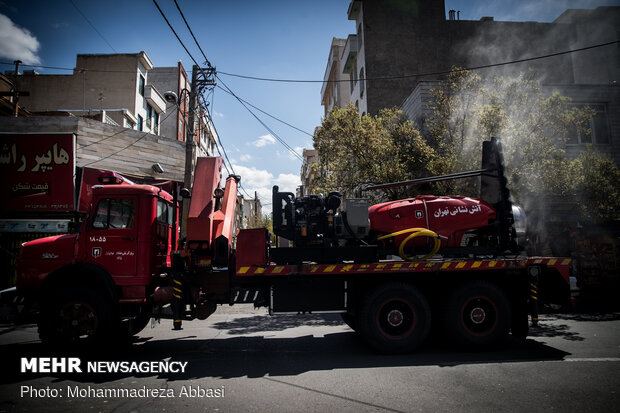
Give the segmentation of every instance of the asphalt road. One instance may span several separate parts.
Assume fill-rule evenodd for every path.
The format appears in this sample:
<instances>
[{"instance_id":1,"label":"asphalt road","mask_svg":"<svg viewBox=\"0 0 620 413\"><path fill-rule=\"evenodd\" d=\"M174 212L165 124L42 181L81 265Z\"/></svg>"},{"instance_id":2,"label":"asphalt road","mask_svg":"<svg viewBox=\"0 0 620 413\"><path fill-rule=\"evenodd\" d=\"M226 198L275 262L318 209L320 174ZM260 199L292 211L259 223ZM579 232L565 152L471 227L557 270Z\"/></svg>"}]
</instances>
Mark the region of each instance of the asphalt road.
<instances>
[{"instance_id":1,"label":"asphalt road","mask_svg":"<svg viewBox=\"0 0 620 413\"><path fill-rule=\"evenodd\" d=\"M132 345L120 354L101 353L80 356L84 367L88 360L186 362L184 373L20 373L21 357L59 356L44 349L38 341L35 326L0 326L0 411L177 412L210 411L233 412L292 412L301 411L324 412L460 412L543 412L620 412L620 313L579 315L549 315L541 317L541 324L525 342L511 342L504 350L489 352L463 352L448 346L430 343L414 354L394 356L377 355L365 346L337 315L269 316L263 311L242 307L222 307L206 321L186 322L182 331L171 331L171 321L164 320L153 328L147 327ZM144 393L118 397L96 392L141 389ZM153 389L170 397L153 397Z\"/></svg>"}]
</instances>

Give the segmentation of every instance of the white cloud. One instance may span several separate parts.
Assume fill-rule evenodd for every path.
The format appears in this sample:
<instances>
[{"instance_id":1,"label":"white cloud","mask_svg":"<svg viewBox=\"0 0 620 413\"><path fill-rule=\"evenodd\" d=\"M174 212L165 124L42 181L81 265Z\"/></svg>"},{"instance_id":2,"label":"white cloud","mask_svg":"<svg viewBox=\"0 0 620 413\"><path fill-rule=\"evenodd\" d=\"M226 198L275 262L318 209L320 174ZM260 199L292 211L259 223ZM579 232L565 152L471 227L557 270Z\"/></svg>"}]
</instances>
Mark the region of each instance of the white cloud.
<instances>
[{"instance_id":1,"label":"white cloud","mask_svg":"<svg viewBox=\"0 0 620 413\"><path fill-rule=\"evenodd\" d=\"M298 175L281 173L275 179L273 174L265 170L233 164L233 167L236 173L242 177L241 184L246 191L240 190L240 193L247 197L253 198L256 192L263 206L263 214L270 214L272 210L271 202L272 200L272 187L278 184L280 192L291 192L295 193L296 188L302 184Z\"/></svg>"},{"instance_id":2,"label":"white cloud","mask_svg":"<svg viewBox=\"0 0 620 413\"><path fill-rule=\"evenodd\" d=\"M267 145L271 145L275 144L275 138L270 134L266 135L264 135L260 137L256 140L249 143L251 145L258 147L263 147Z\"/></svg>"},{"instance_id":3,"label":"white cloud","mask_svg":"<svg viewBox=\"0 0 620 413\"><path fill-rule=\"evenodd\" d=\"M11 19L0 13L0 58L15 60L20 60L25 64L39 64L40 60L38 53L40 45L37 39L26 29L16 26Z\"/></svg>"},{"instance_id":4,"label":"white cloud","mask_svg":"<svg viewBox=\"0 0 620 413\"><path fill-rule=\"evenodd\" d=\"M273 180L273 174L265 170L260 170L253 167L247 167L239 165L233 165L234 171L242 177L242 185L249 191L248 187L253 189L259 187L268 187Z\"/></svg>"},{"instance_id":5,"label":"white cloud","mask_svg":"<svg viewBox=\"0 0 620 413\"><path fill-rule=\"evenodd\" d=\"M247 162L251 160L252 158L252 156L248 154L242 154L240 157L240 161L243 162Z\"/></svg>"},{"instance_id":6,"label":"white cloud","mask_svg":"<svg viewBox=\"0 0 620 413\"><path fill-rule=\"evenodd\" d=\"M217 117L223 118L224 116L224 114L216 111L213 111L213 115Z\"/></svg>"},{"instance_id":7,"label":"white cloud","mask_svg":"<svg viewBox=\"0 0 620 413\"><path fill-rule=\"evenodd\" d=\"M291 192L295 193L296 188L301 185L301 181L299 176L294 174L279 174L278 178L274 180L274 184L279 186L279 190L282 192Z\"/></svg>"}]
</instances>

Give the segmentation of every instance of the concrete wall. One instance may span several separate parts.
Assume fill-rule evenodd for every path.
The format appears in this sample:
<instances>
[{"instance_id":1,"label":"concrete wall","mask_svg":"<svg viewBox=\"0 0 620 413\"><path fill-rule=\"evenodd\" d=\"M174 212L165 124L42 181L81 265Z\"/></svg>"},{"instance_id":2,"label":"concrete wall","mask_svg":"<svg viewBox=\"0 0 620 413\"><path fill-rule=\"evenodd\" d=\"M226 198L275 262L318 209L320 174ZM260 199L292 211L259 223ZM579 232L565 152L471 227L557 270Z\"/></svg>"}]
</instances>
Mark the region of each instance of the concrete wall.
<instances>
[{"instance_id":1,"label":"concrete wall","mask_svg":"<svg viewBox=\"0 0 620 413\"><path fill-rule=\"evenodd\" d=\"M140 115L144 120L143 130L153 132L157 129L154 125L146 128L147 110L147 102L138 90L140 74L144 77L146 86L148 83L148 70L152 69L152 64L144 52L136 54L86 55L78 55L76 61L76 67L73 74L59 75L22 74L18 78L18 88L31 92L29 97L20 97L20 105L32 112L41 112L63 110L74 111L77 115L83 111L107 109L128 109L134 121ZM113 116L114 121L120 125L127 126L126 120L122 117L121 112L116 112ZM160 111L156 106L152 105L155 111Z\"/></svg>"},{"instance_id":2,"label":"concrete wall","mask_svg":"<svg viewBox=\"0 0 620 413\"><path fill-rule=\"evenodd\" d=\"M78 167L86 166L115 171L124 174L141 177L149 177L179 181L183 182L185 163L185 143L163 138L153 135L78 117L0 117L0 132L30 132L34 133L57 132L68 132L77 134L77 145L76 154ZM155 173L151 167L154 163L158 163L164 168L165 173Z\"/></svg>"},{"instance_id":3,"label":"concrete wall","mask_svg":"<svg viewBox=\"0 0 620 413\"><path fill-rule=\"evenodd\" d=\"M179 67L157 67L149 71L149 83L153 85L163 94L168 91L174 91L178 96L180 92L179 85ZM160 136L181 141L184 140L184 131L183 120L180 115L176 104L172 103L166 102L166 114L165 119L162 119L160 125ZM169 112L175 112L173 115Z\"/></svg>"},{"instance_id":4,"label":"concrete wall","mask_svg":"<svg viewBox=\"0 0 620 413\"><path fill-rule=\"evenodd\" d=\"M445 37L446 29L445 12L443 0L431 0L423 2L392 2L376 0L361 2L362 8L356 21L356 27L362 24L362 42L365 62L363 64L366 76L367 112L376 115L381 108L399 106L415 87L419 78L397 78L390 80L371 80L374 78L403 76L414 73L433 73L439 68L449 68L451 64L448 52L448 41ZM432 76L423 80L432 80Z\"/></svg>"},{"instance_id":5,"label":"concrete wall","mask_svg":"<svg viewBox=\"0 0 620 413\"><path fill-rule=\"evenodd\" d=\"M406 98L401 107L407 118L415 122L418 128L425 131L426 120L430 114L428 104L432 98L431 90L439 86L439 81L420 81L410 95Z\"/></svg>"}]
</instances>

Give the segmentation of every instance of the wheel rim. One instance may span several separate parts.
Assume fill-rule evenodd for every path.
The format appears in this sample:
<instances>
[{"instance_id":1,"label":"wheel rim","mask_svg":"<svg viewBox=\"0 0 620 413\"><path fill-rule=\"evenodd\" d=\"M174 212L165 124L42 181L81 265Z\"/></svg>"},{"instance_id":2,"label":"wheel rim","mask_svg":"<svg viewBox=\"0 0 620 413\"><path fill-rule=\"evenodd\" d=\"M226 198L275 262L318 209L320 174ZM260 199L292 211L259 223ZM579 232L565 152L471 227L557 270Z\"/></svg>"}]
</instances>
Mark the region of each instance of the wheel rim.
<instances>
[{"instance_id":1,"label":"wheel rim","mask_svg":"<svg viewBox=\"0 0 620 413\"><path fill-rule=\"evenodd\" d=\"M99 323L95 309L87 303L80 301L72 301L64 304L61 308L59 314L58 326L61 334L65 337L72 340L87 339L91 337L96 333Z\"/></svg>"},{"instance_id":2,"label":"wheel rim","mask_svg":"<svg viewBox=\"0 0 620 413\"><path fill-rule=\"evenodd\" d=\"M417 315L415 310L411 304L403 299L395 298L386 301L380 306L377 315L377 324L382 334L394 338L403 338L411 334L414 330L417 323Z\"/></svg>"},{"instance_id":3,"label":"wheel rim","mask_svg":"<svg viewBox=\"0 0 620 413\"><path fill-rule=\"evenodd\" d=\"M477 296L469 299L464 303L461 312L461 320L464 327L468 333L478 336L485 336L490 334L496 329L498 321L498 311L494 302L486 296Z\"/></svg>"}]
</instances>

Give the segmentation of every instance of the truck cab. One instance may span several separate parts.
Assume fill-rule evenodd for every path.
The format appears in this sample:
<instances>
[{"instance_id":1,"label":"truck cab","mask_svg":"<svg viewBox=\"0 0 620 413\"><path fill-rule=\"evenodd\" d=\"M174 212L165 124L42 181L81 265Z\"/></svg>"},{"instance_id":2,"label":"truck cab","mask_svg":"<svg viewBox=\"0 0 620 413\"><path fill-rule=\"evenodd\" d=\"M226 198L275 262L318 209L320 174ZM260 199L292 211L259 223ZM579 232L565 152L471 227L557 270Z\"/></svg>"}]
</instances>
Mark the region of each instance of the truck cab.
<instances>
[{"instance_id":1,"label":"truck cab","mask_svg":"<svg viewBox=\"0 0 620 413\"><path fill-rule=\"evenodd\" d=\"M26 243L22 246L17 268L17 288L24 294L37 295L43 311L58 314L67 313L67 300L89 316L97 306L112 308L110 317L135 319L142 313L147 313L145 303L155 287L153 280L170 266L170 257L176 238L175 227L176 209L171 195L159 188L148 185L107 185L94 187L90 210L78 233L44 238ZM99 292L97 300L107 302L93 305L91 294L94 289ZM83 329L88 332L88 325Z\"/></svg>"}]
</instances>

